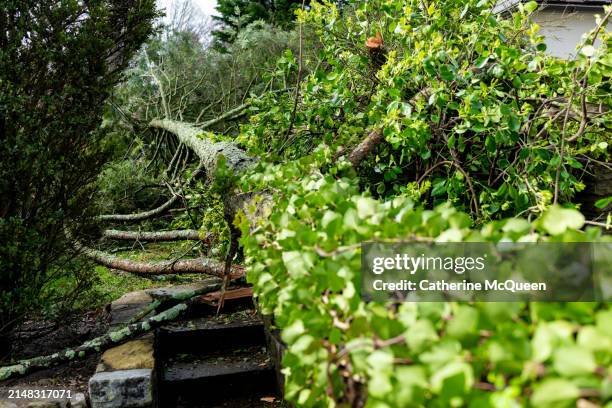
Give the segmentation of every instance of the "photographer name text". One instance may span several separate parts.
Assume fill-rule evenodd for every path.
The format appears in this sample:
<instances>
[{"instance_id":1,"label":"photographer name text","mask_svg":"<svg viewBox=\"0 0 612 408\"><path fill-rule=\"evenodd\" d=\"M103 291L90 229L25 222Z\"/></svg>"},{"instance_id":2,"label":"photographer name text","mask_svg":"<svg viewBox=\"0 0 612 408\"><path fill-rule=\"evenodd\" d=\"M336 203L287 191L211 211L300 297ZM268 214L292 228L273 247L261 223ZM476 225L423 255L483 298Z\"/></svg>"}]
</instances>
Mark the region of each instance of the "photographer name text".
<instances>
[{"instance_id":1,"label":"photographer name text","mask_svg":"<svg viewBox=\"0 0 612 408\"><path fill-rule=\"evenodd\" d=\"M494 280L486 280L483 282L472 282L464 280L459 282L454 281L436 280L421 280L418 282L407 280L402 280L391 282L386 282L381 279L377 279L372 282L372 288L376 291L430 291L451 292L486 291L517 292L547 291L547 286L545 282L533 282L517 281L509 279L504 281Z\"/></svg>"}]
</instances>

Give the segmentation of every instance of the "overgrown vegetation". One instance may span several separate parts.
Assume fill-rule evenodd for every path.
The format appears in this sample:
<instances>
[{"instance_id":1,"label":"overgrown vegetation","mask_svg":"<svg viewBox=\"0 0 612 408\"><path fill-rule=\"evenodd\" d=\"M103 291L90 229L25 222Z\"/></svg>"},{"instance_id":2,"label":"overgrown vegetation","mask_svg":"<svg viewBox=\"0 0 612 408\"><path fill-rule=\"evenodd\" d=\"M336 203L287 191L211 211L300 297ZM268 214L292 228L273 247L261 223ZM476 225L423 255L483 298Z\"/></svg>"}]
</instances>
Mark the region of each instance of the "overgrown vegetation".
<instances>
[{"instance_id":1,"label":"overgrown vegetation","mask_svg":"<svg viewBox=\"0 0 612 408\"><path fill-rule=\"evenodd\" d=\"M606 26L612 12L608 6L571 61L550 57L536 26L529 21L538 4L526 1L510 11L498 12L493 0L375 0L351 2L315 2L297 12L297 27L290 32L260 21L238 29L224 53L211 49L191 30L167 29L138 53L105 111L105 142L122 154L96 180L106 211L126 212L98 217L101 229L120 225L125 232L171 229L196 231L194 242L152 246L133 239L128 253L110 254L120 245L97 241L99 230L75 238L82 252L98 262L142 274L169 273L180 262L184 272L201 271L223 277L224 285L243 270L234 264L244 263L263 314L271 314L288 347L283 362L287 399L297 406L406 407L412 406L555 407L609 403L612 360L612 312L607 303L495 303L459 302L383 304L364 301L360 296L360 243L379 239L437 241L610 242L611 216L587 221L576 198L596 164L609 173L612 126L612 38ZM602 210L611 204L607 196L597 201Z\"/></svg>"},{"instance_id":2,"label":"overgrown vegetation","mask_svg":"<svg viewBox=\"0 0 612 408\"><path fill-rule=\"evenodd\" d=\"M107 156L102 141L104 133L99 130L104 103L134 53L153 31L153 20L157 17L154 1L91 1L86 3L74 1L46 2L8 0L0 5L0 50L0 157L0 283L0 337L30 312L53 300L40 296L40 291L50 280L82 273L79 264L70 262L69 246L64 237L64 224L76 229L91 213L91 182L97 175Z\"/></svg>"},{"instance_id":3,"label":"overgrown vegetation","mask_svg":"<svg viewBox=\"0 0 612 408\"><path fill-rule=\"evenodd\" d=\"M279 159L300 157L322 142L350 146L359 142L367 131L381 128L386 142L361 170L362 182L374 195L386 198L405 193L436 204L448 201L483 220L517 214L537 214L553 202L568 202L585 187L581 179L594 161L608 161L610 156L609 133L612 118L604 106L610 105L610 56L603 47L596 54L592 45L595 36L608 43L607 33L597 30L581 47L576 60L567 61L547 56L543 39L527 16L536 9L535 3L523 6L512 17L495 15L487 2L461 4L451 1L430 5L423 11L417 3L398 2L360 2L351 15L341 16L334 6L314 4L311 11L303 15L304 23L315 27L324 45L323 62L325 68L310 75L303 86L304 94L294 119L294 134L286 134L293 102L292 95L270 95L257 103L259 113L251 120L256 124L245 129L243 138L256 154L275 154ZM374 66L364 42L378 32L384 37L385 65ZM291 58L279 62L279 72L295 71L297 62Z\"/></svg>"},{"instance_id":4,"label":"overgrown vegetation","mask_svg":"<svg viewBox=\"0 0 612 408\"><path fill-rule=\"evenodd\" d=\"M238 39L240 32L256 21L261 21L269 24L279 29L287 29L291 28L295 19L295 11L301 7L302 3L308 5L310 0L305 1L299 0L218 0L216 9L219 15L212 17L218 24L217 28L213 33L215 41L215 46L218 50L225 51L229 45Z\"/></svg>"}]
</instances>

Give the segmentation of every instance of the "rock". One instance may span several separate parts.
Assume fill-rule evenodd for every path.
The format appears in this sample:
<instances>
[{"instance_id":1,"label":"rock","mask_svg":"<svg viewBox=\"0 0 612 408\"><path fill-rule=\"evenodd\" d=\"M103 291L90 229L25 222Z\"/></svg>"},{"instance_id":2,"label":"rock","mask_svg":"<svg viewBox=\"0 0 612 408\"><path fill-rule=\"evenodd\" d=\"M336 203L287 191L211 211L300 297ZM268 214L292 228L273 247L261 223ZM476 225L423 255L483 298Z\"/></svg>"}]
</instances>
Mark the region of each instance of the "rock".
<instances>
[{"instance_id":1,"label":"rock","mask_svg":"<svg viewBox=\"0 0 612 408\"><path fill-rule=\"evenodd\" d=\"M0 400L0 408L18 408L18 405L12 402L6 401L4 401Z\"/></svg>"},{"instance_id":2,"label":"rock","mask_svg":"<svg viewBox=\"0 0 612 408\"><path fill-rule=\"evenodd\" d=\"M136 315L150 304L153 300L146 291L134 291L126 294L111 303L111 328L123 325L127 323Z\"/></svg>"},{"instance_id":3,"label":"rock","mask_svg":"<svg viewBox=\"0 0 612 408\"><path fill-rule=\"evenodd\" d=\"M72 397L70 401L70 408L86 408L88 407L85 395L82 393L77 393L72 396Z\"/></svg>"},{"instance_id":4,"label":"rock","mask_svg":"<svg viewBox=\"0 0 612 408\"><path fill-rule=\"evenodd\" d=\"M129 370L134 369L140 369L144 368L153 369L155 364L153 345L153 339L151 337L144 339L130 341L116 347L109 349L103 353L100 364L97 371Z\"/></svg>"},{"instance_id":5,"label":"rock","mask_svg":"<svg viewBox=\"0 0 612 408\"><path fill-rule=\"evenodd\" d=\"M125 370L97 373L89 380L89 389L91 405L92 408L130 408L153 407L153 390L153 369L133 369L131 370Z\"/></svg>"}]
</instances>

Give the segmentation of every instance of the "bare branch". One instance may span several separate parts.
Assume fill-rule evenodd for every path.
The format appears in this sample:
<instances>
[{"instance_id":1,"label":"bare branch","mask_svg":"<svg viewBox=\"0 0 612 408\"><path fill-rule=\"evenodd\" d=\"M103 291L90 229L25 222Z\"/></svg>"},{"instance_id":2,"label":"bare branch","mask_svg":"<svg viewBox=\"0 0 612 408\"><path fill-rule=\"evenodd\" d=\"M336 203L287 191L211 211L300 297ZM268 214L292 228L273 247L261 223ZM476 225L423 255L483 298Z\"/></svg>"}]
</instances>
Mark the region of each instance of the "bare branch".
<instances>
[{"instance_id":1,"label":"bare branch","mask_svg":"<svg viewBox=\"0 0 612 408\"><path fill-rule=\"evenodd\" d=\"M117 240L128 240L156 242L186 240L210 242L214 236L214 234L201 232L197 230L189 229L181 230L159 231L150 232L140 231L126 231L109 229L103 232L103 238Z\"/></svg>"},{"instance_id":2,"label":"bare branch","mask_svg":"<svg viewBox=\"0 0 612 408\"><path fill-rule=\"evenodd\" d=\"M20 361L13 365L4 367L0 367L0 381L24 375L33 371L54 366L66 362L83 358L88 355L94 353L99 352L143 334L179 317L187 310L196 297L220 289L220 283L208 285L197 290L188 293L175 300L187 300L143 321L139 323L130 324L120 329L109 332L103 335L85 342L78 347L66 349L60 352Z\"/></svg>"},{"instance_id":3,"label":"bare branch","mask_svg":"<svg viewBox=\"0 0 612 408\"><path fill-rule=\"evenodd\" d=\"M119 257L108 253L85 246L72 238L74 248L85 256L91 259L97 263L110 268L143 275L177 274L194 273L200 273L220 277L224 276L224 264L215 260L207 258L201 258L193 259L160 261L156 262L136 261ZM232 271L232 280L243 275L243 268L235 267Z\"/></svg>"},{"instance_id":4,"label":"bare branch","mask_svg":"<svg viewBox=\"0 0 612 408\"><path fill-rule=\"evenodd\" d=\"M179 197L177 195L173 195L171 198L160 206L151 210L139 213L129 214L112 214L100 215L96 218L101 221L140 221L152 218L159 215L163 213L167 210L176 202Z\"/></svg>"}]
</instances>

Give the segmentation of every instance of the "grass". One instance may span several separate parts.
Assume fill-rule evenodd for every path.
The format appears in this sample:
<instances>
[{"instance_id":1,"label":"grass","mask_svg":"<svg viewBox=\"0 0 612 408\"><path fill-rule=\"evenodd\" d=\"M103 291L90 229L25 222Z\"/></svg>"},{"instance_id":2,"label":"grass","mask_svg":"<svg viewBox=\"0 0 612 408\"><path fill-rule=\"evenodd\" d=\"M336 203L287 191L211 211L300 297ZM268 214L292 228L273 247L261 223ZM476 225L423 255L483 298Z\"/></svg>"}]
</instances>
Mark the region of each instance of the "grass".
<instances>
[{"instance_id":1,"label":"grass","mask_svg":"<svg viewBox=\"0 0 612 408\"><path fill-rule=\"evenodd\" d=\"M93 302L93 308L107 304L127 293L154 287L160 284L146 278L139 277L133 274L114 271L112 273L108 268L101 266L96 266L95 269L96 278L91 288L86 294Z\"/></svg>"},{"instance_id":2,"label":"grass","mask_svg":"<svg viewBox=\"0 0 612 408\"><path fill-rule=\"evenodd\" d=\"M156 287L192 282L204 278L198 274L149 276L144 277L129 273L110 269L102 266L95 266L85 263L79 273L66 273L48 283L44 290L48 300L43 307L43 314L50 317L61 315L67 311L82 311L93 310L104 306L130 292ZM174 259L184 256L191 257L198 256L198 252L192 251L193 243L168 243L148 244L143 251L140 247L129 250L121 251L115 254L120 257L137 261L156 261Z\"/></svg>"}]
</instances>

